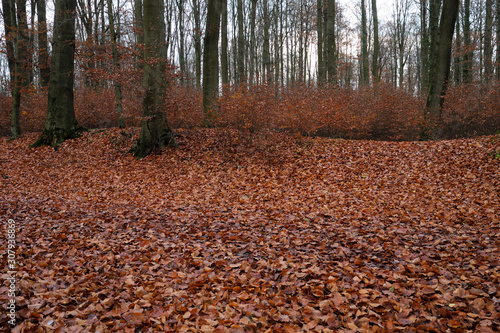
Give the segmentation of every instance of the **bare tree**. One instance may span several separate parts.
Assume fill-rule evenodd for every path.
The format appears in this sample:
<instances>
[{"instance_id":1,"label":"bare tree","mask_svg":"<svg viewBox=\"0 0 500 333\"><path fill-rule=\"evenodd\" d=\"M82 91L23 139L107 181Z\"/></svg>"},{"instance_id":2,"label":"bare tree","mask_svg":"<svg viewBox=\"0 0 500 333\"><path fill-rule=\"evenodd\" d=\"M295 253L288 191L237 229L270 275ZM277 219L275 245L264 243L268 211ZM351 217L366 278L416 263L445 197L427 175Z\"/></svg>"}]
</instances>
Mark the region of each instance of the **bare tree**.
<instances>
[{"instance_id":1,"label":"bare tree","mask_svg":"<svg viewBox=\"0 0 500 333\"><path fill-rule=\"evenodd\" d=\"M75 22L76 0L57 0L55 7L53 41L53 51L52 55L48 97L47 115L43 131L38 139L32 146L51 145L49 146L56 147L66 140L78 136L80 132L84 130L78 123L75 116L73 95L74 73L75 35Z\"/></svg>"}]
</instances>

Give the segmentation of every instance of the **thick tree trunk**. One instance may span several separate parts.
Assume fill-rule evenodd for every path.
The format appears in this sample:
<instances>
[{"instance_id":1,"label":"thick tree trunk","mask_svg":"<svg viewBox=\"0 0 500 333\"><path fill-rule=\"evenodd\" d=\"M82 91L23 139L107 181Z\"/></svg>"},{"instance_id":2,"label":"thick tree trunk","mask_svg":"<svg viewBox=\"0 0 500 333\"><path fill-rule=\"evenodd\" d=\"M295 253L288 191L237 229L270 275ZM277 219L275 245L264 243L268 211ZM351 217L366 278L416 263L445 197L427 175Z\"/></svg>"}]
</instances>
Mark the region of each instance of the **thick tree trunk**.
<instances>
[{"instance_id":1,"label":"thick tree trunk","mask_svg":"<svg viewBox=\"0 0 500 333\"><path fill-rule=\"evenodd\" d=\"M119 56L117 46L117 37L115 29L114 16L112 2L112 0L107 0L108 12L109 28L112 41L112 48L113 62L116 73L118 75L120 71L120 67ZM114 80L115 92L115 98L116 106L118 117L118 126L121 128L125 127L125 123L123 115L122 92L122 88L120 82L116 79Z\"/></svg>"},{"instance_id":2,"label":"thick tree trunk","mask_svg":"<svg viewBox=\"0 0 500 333\"><path fill-rule=\"evenodd\" d=\"M452 41L458 12L459 0L444 0L443 5L438 34L438 38L436 48L437 49L435 63L436 65L434 74L430 83L429 93L426 106L426 114L431 120L436 121L440 120L444 98L447 88L449 77L451 61L451 55ZM436 139L440 138L441 134L436 126L431 133L431 138Z\"/></svg>"},{"instance_id":3,"label":"thick tree trunk","mask_svg":"<svg viewBox=\"0 0 500 333\"><path fill-rule=\"evenodd\" d=\"M75 34L75 20L76 0L56 0L53 40L53 51L49 84L47 116L43 132L33 146L49 145L53 147L56 147L66 140L76 137L84 129L77 123L74 110L73 94L74 74Z\"/></svg>"},{"instance_id":4,"label":"thick tree trunk","mask_svg":"<svg viewBox=\"0 0 500 333\"><path fill-rule=\"evenodd\" d=\"M162 0L144 0L143 11L144 37L144 86L145 90L143 98L143 118L140 136L134 148L132 149L134 156L141 159L156 150L160 150L167 146L176 146L176 142L173 134L167 123L164 99L166 87L166 77L165 79L167 49L165 43L166 36L165 33L164 9Z\"/></svg>"},{"instance_id":5,"label":"thick tree trunk","mask_svg":"<svg viewBox=\"0 0 500 333\"><path fill-rule=\"evenodd\" d=\"M376 0L372 0L372 7L373 25L374 39L373 44L372 67L372 74L374 82L375 83L381 82L380 81L379 62L378 64L380 48L378 25L377 5Z\"/></svg>"},{"instance_id":6,"label":"thick tree trunk","mask_svg":"<svg viewBox=\"0 0 500 333\"><path fill-rule=\"evenodd\" d=\"M434 80L434 76L436 72L437 62L440 60L438 56L439 46L439 15L441 7L441 0L430 0L429 23L429 35L430 40L429 55L429 70L428 75L429 85L431 85Z\"/></svg>"},{"instance_id":7,"label":"thick tree trunk","mask_svg":"<svg viewBox=\"0 0 500 333\"><path fill-rule=\"evenodd\" d=\"M217 114L217 108L216 101L218 97L219 71L218 49L219 37L220 19L222 0L209 0L207 11L207 19L205 35L205 39L203 61L203 96L204 118L204 126L214 126Z\"/></svg>"}]
</instances>

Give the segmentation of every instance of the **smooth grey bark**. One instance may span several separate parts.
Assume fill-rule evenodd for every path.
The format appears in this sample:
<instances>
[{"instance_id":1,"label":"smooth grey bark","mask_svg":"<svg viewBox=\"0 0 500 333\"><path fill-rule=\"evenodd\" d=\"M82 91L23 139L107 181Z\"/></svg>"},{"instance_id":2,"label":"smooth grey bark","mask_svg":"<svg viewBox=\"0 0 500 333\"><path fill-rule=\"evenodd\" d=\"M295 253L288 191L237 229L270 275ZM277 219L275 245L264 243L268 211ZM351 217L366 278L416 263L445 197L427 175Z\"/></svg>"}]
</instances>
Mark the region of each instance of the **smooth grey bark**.
<instances>
[{"instance_id":1,"label":"smooth grey bark","mask_svg":"<svg viewBox=\"0 0 500 333\"><path fill-rule=\"evenodd\" d=\"M141 159L155 151L160 150L167 146L177 146L174 135L167 122L165 110L165 103L164 98L167 84L166 79L166 61L167 53L164 14L164 6L162 0L143 0L144 49L144 93L142 105L143 109L143 118L140 135L136 144L131 150L136 158Z\"/></svg>"},{"instance_id":2,"label":"smooth grey bark","mask_svg":"<svg viewBox=\"0 0 500 333\"><path fill-rule=\"evenodd\" d=\"M249 64L249 80L248 78L249 85L253 85L254 76L256 65L255 53L256 43L255 39L256 15L256 10L257 0L251 0L250 26L250 41Z\"/></svg>"},{"instance_id":3,"label":"smooth grey bark","mask_svg":"<svg viewBox=\"0 0 500 333\"><path fill-rule=\"evenodd\" d=\"M263 77L266 83L271 83L272 81L271 65L270 54L270 42L269 33L271 24L268 11L268 0L263 0L263 18L264 22L263 41L263 52L262 56L263 66Z\"/></svg>"},{"instance_id":4,"label":"smooth grey bark","mask_svg":"<svg viewBox=\"0 0 500 333\"><path fill-rule=\"evenodd\" d=\"M427 0L421 0L420 3L420 34L421 38L420 45L420 52L421 74L420 78L421 86L421 91L427 93L428 91L429 52L430 41L428 31L427 12Z\"/></svg>"},{"instance_id":5,"label":"smooth grey bark","mask_svg":"<svg viewBox=\"0 0 500 333\"><path fill-rule=\"evenodd\" d=\"M33 145L34 147L45 145L56 147L66 140L77 137L84 128L78 124L75 116L73 95L74 75L75 31L75 22L76 0L57 0L55 5L53 40L53 47L49 85L47 115L43 131L39 138Z\"/></svg>"},{"instance_id":6,"label":"smooth grey bark","mask_svg":"<svg viewBox=\"0 0 500 333\"><path fill-rule=\"evenodd\" d=\"M204 125L210 127L215 125L218 110L216 101L218 97L219 73L219 62L218 55L220 19L222 0L208 0L207 17L205 35L204 51L203 56L203 99L204 121Z\"/></svg>"},{"instance_id":7,"label":"smooth grey bark","mask_svg":"<svg viewBox=\"0 0 500 333\"><path fill-rule=\"evenodd\" d=\"M185 39L184 16L184 0L177 0L179 24L179 63L180 69L182 74L185 75L187 74L186 62L185 53Z\"/></svg>"}]
</instances>

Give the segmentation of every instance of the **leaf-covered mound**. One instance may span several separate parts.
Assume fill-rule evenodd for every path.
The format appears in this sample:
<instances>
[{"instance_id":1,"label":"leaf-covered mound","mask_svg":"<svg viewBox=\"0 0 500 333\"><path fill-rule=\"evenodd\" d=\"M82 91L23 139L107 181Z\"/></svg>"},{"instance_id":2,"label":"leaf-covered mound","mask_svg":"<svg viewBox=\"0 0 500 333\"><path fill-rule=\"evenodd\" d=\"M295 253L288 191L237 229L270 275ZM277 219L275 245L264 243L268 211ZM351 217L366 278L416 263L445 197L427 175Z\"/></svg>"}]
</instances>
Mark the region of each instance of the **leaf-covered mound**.
<instances>
[{"instance_id":1,"label":"leaf-covered mound","mask_svg":"<svg viewBox=\"0 0 500 333\"><path fill-rule=\"evenodd\" d=\"M500 190L500 162L494 155L500 147L497 137L435 142L381 142L263 136L248 137L217 129L182 131L178 149L171 149L137 162L128 152L139 134L137 129L86 132L81 138L64 142L56 152L51 147L29 148L36 134L12 142L0 141L0 213L3 225L9 217L17 223L17 326L13 332L50 332L61 327L60 332L174 332L299 332L380 332L387 331L424 332L494 332L500 330ZM7 304L7 283L3 274L2 304ZM0 317L1 329L10 329L3 309Z\"/></svg>"}]
</instances>

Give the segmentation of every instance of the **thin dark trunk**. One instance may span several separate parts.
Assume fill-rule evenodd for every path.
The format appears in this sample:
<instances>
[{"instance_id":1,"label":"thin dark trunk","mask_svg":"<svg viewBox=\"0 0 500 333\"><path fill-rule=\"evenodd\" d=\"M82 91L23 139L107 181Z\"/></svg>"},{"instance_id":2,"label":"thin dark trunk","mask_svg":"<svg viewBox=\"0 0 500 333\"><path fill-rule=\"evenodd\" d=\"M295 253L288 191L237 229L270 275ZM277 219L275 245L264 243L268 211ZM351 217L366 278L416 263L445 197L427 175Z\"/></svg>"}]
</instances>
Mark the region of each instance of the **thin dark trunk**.
<instances>
[{"instance_id":1,"label":"thin dark trunk","mask_svg":"<svg viewBox=\"0 0 500 333\"><path fill-rule=\"evenodd\" d=\"M222 83L225 88L229 83L229 73L228 50L228 30L227 32L228 19L227 0L222 0L221 19L221 73Z\"/></svg>"},{"instance_id":2,"label":"thin dark trunk","mask_svg":"<svg viewBox=\"0 0 500 333\"><path fill-rule=\"evenodd\" d=\"M245 77L245 73L244 60L245 56L244 47L244 35L243 24L244 26L243 17L243 4L242 0L237 0L237 10L238 32L238 42L237 55L238 73L237 77L238 83L244 82Z\"/></svg>"},{"instance_id":3,"label":"thin dark trunk","mask_svg":"<svg viewBox=\"0 0 500 333\"><path fill-rule=\"evenodd\" d=\"M108 11L109 27L112 45L113 62L117 77L114 79L115 93L115 99L118 118L118 126L121 128L125 127L125 123L123 115L122 92L122 88L120 83L118 80L118 76L120 72L120 64L118 51L117 46L117 37L115 28L113 8L112 4L112 0L107 0Z\"/></svg>"},{"instance_id":4,"label":"thin dark trunk","mask_svg":"<svg viewBox=\"0 0 500 333\"><path fill-rule=\"evenodd\" d=\"M201 37L202 33L201 28L201 21L199 4L198 0L193 0L193 11L195 27L194 36L195 60L196 85L199 87L201 86L201 55L202 51L201 44Z\"/></svg>"},{"instance_id":5,"label":"thin dark trunk","mask_svg":"<svg viewBox=\"0 0 500 333\"><path fill-rule=\"evenodd\" d=\"M321 87L326 80L326 74L324 66L323 53L323 5L322 0L317 0L317 30L318 40L317 44L318 54L318 83Z\"/></svg>"},{"instance_id":6,"label":"thin dark trunk","mask_svg":"<svg viewBox=\"0 0 500 333\"><path fill-rule=\"evenodd\" d=\"M337 84L336 44L336 40L335 21L336 15L335 0L328 0L327 16L328 14L327 23L327 57L328 79L331 84Z\"/></svg>"},{"instance_id":7,"label":"thin dark trunk","mask_svg":"<svg viewBox=\"0 0 500 333\"><path fill-rule=\"evenodd\" d=\"M372 9L373 21L374 39L373 44L372 67L372 73L374 84L380 82L380 76L378 60L379 60L380 45L379 40L377 5L376 0L372 0Z\"/></svg>"},{"instance_id":8,"label":"thin dark trunk","mask_svg":"<svg viewBox=\"0 0 500 333\"><path fill-rule=\"evenodd\" d=\"M427 0L421 0L420 5L420 10L421 20L420 24L421 32L420 56L421 68L421 91L428 93L428 89L429 55L429 49L430 43L428 30L427 13Z\"/></svg>"},{"instance_id":9,"label":"thin dark trunk","mask_svg":"<svg viewBox=\"0 0 500 333\"><path fill-rule=\"evenodd\" d=\"M264 23L263 55L263 65L264 67L263 76L267 83L270 83L272 80L271 66L270 53L270 43L269 39L270 21L268 10L268 0L263 0L263 15Z\"/></svg>"},{"instance_id":10,"label":"thin dark trunk","mask_svg":"<svg viewBox=\"0 0 500 333\"><path fill-rule=\"evenodd\" d=\"M255 25L256 15L256 8L257 0L251 0L251 4L252 4L251 8L250 23L250 47L249 58L250 56L249 63L249 84L251 85L253 84L255 68L256 67L255 62L255 49L256 45L255 40L255 29L256 23Z\"/></svg>"},{"instance_id":11,"label":"thin dark trunk","mask_svg":"<svg viewBox=\"0 0 500 333\"><path fill-rule=\"evenodd\" d=\"M218 47L219 39L220 19L222 0L209 0L207 6L207 20L205 34L205 38L203 58L203 96L204 118L204 126L214 126L218 111L216 102L218 97L219 71Z\"/></svg>"},{"instance_id":12,"label":"thin dark trunk","mask_svg":"<svg viewBox=\"0 0 500 333\"><path fill-rule=\"evenodd\" d=\"M485 81L490 82L493 75L493 51L492 42L493 20L493 0L486 0L486 16L485 20L484 47L484 67Z\"/></svg>"},{"instance_id":13,"label":"thin dark trunk","mask_svg":"<svg viewBox=\"0 0 500 333\"><path fill-rule=\"evenodd\" d=\"M46 87L49 83L50 69L48 58L47 28L46 17L46 4L45 0L36 0L37 7L38 23L38 64L40 71L40 82L42 87Z\"/></svg>"},{"instance_id":14,"label":"thin dark trunk","mask_svg":"<svg viewBox=\"0 0 500 333\"><path fill-rule=\"evenodd\" d=\"M184 19L184 0L178 0L177 5L178 5L179 19L179 63L180 69L182 74L185 75L187 74L186 66L185 51L185 47L184 42L185 42Z\"/></svg>"},{"instance_id":15,"label":"thin dark trunk","mask_svg":"<svg viewBox=\"0 0 500 333\"><path fill-rule=\"evenodd\" d=\"M472 71L473 49L471 37L470 16L470 0L464 0L464 45L465 51L463 65L463 78L464 82L468 83L472 83Z\"/></svg>"},{"instance_id":16,"label":"thin dark trunk","mask_svg":"<svg viewBox=\"0 0 500 333\"><path fill-rule=\"evenodd\" d=\"M367 26L366 7L365 0L361 0L362 20L362 57L362 84L367 85L369 84L369 72L368 51L367 30Z\"/></svg>"}]
</instances>

